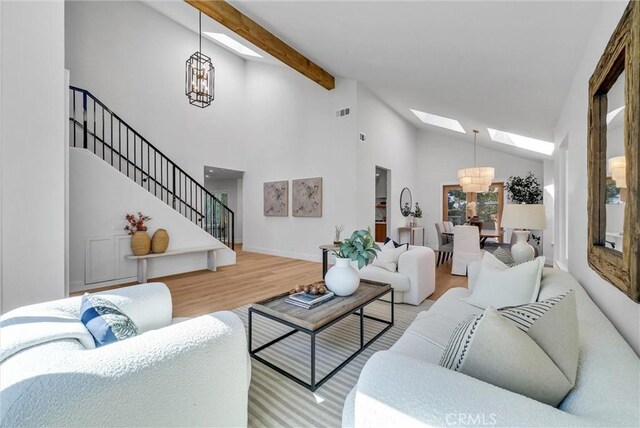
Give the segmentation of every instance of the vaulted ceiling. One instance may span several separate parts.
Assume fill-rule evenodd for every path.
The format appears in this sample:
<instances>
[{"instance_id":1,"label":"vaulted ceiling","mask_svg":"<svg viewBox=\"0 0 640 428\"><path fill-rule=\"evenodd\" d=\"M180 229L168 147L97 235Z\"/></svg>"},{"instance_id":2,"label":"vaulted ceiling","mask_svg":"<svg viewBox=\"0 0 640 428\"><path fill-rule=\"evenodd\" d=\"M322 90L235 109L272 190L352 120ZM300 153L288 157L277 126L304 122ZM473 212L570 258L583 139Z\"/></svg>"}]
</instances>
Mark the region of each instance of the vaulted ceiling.
<instances>
[{"instance_id":1,"label":"vaulted ceiling","mask_svg":"<svg viewBox=\"0 0 640 428\"><path fill-rule=\"evenodd\" d=\"M334 76L354 79L362 83L418 128L472 142L472 129L480 129L479 144L522 156L541 159L550 157L491 141L487 127L553 142L553 131L602 5L600 1L330 1L303 0L291 1L254 0L250 1L233 0L229 3ZM192 29L193 9L184 2L158 2L146 0L147 4ZM422 123L409 109L418 110L458 120L468 134L461 134ZM210 19L204 25L218 28L264 55L260 60L273 63L278 61Z\"/></svg>"},{"instance_id":2,"label":"vaulted ceiling","mask_svg":"<svg viewBox=\"0 0 640 428\"><path fill-rule=\"evenodd\" d=\"M601 7L601 2L471 1L408 2L386 1L231 1L233 5L334 75L359 80L407 119L419 127L436 131L431 126L423 124L410 112L411 108L459 120L469 136L457 135L471 140L471 128L481 129L481 142L488 143L487 127L552 141L554 127Z\"/></svg>"}]
</instances>

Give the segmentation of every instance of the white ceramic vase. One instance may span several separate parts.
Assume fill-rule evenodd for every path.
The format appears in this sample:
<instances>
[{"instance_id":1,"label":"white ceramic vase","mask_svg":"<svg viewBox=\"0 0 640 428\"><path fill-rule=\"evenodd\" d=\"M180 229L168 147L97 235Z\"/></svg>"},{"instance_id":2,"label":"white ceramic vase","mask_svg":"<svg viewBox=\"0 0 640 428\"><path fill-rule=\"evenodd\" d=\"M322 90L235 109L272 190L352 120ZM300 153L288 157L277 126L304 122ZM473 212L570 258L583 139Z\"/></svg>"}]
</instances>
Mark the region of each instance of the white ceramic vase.
<instances>
[{"instance_id":1,"label":"white ceramic vase","mask_svg":"<svg viewBox=\"0 0 640 428\"><path fill-rule=\"evenodd\" d=\"M533 247L527 243L530 231L526 230L515 230L514 233L516 236L516 242L511 247L511 254L513 259L515 263L522 263L531 260L535 257L535 251Z\"/></svg>"},{"instance_id":2,"label":"white ceramic vase","mask_svg":"<svg viewBox=\"0 0 640 428\"><path fill-rule=\"evenodd\" d=\"M354 293L358 288L360 281L357 271L351 266L350 259L346 258L336 258L336 264L328 270L325 279L326 287L337 296L348 296Z\"/></svg>"}]
</instances>

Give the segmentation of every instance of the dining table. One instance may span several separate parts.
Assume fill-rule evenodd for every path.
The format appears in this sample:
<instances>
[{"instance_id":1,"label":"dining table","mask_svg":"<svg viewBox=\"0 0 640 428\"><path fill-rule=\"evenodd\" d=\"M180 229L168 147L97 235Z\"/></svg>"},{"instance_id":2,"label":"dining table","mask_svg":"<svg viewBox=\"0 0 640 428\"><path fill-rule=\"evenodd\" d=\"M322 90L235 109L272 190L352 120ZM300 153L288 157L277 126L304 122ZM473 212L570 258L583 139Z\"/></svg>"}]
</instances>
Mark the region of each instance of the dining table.
<instances>
[{"instance_id":1,"label":"dining table","mask_svg":"<svg viewBox=\"0 0 640 428\"><path fill-rule=\"evenodd\" d=\"M481 229L479 233L480 241L480 248L484 248L485 243L488 238L496 238L500 239L503 236L504 232L503 230L487 229L483 230ZM442 232L443 235L454 236L454 232L450 232Z\"/></svg>"}]
</instances>

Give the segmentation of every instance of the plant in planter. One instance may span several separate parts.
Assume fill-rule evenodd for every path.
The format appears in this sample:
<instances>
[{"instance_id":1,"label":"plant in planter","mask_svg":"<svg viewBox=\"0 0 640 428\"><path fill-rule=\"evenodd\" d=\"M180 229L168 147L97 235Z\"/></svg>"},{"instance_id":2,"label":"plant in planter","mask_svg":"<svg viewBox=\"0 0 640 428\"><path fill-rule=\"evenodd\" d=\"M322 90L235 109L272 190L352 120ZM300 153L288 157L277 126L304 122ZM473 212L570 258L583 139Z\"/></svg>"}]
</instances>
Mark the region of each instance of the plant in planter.
<instances>
[{"instance_id":1,"label":"plant in planter","mask_svg":"<svg viewBox=\"0 0 640 428\"><path fill-rule=\"evenodd\" d=\"M543 195L542 187L537 178L531 171L526 177L515 176L511 176L505 185L509 201L518 204L538 204L542 203ZM538 247L541 241L541 237L530 233L529 240L533 239Z\"/></svg>"},{"instance_id":2,"label":"plant in planter","mask_svg":"<svg viewBox=\"0 0 640 428\"><path fill-rule=\"evenodd\" d=\"M413 211L414 224L418 226L419 222L423 215L423 212L417 201L415 204L414 213Z\"/></svg>"},{"instance_id":3,"label":"plant in planter","mask_svg":"<svg viewBox=\"0 0 640 428\"><path fill-rule=\"evenodd\" d=\"M126 221L130 223L123 228L131 237L131 248L134 255L139 256L149 254L151 246L151 238L148 236L146 223L151 220L151 217L144 215L140 211L136 215L127 213L125 216Z\"/></svg>"},{"instance_id":4,"label":"plant in planter","mask_svg":"<svg viewBox=\"0 0 640 428\"><path fill-rule=\"evenodd\" d=\"M405 203L402 208L401 211L402 216L407 217L411 216L412 214L411 208L408 202L405 202Z\"/></svg>"},{"instance_id":5,"label":"plant in planter","mask_svg":"<svg viewBox=\"0 0 640 428\"><path fill-rule=\"evenodd\" d=\"M543 195L542 188L535 175L531 172L525 177L515 176L511 176L504 186L507 191L509 200L513 203L538 204L542 202L542 197Z\"/></svg>"},{"instance_id":6,"label":"plant in planter","mask_svg":"<svg viewBox=\"0 0 640 428\"><path fill-rule=\"evenodd\" d=\"M342 241L338 250L332 251L336 258L336 263L326 274L325 281L328 289L338 296L347 296L353 294L359 286L360 279L358 274L355 269L351 266L351 261L357 262L359 270L370 263L376 256L376 250L380 250L380 247L376 244L370 230L371 229L354 231L350 237Z\"/></svg>"}]
</instances>

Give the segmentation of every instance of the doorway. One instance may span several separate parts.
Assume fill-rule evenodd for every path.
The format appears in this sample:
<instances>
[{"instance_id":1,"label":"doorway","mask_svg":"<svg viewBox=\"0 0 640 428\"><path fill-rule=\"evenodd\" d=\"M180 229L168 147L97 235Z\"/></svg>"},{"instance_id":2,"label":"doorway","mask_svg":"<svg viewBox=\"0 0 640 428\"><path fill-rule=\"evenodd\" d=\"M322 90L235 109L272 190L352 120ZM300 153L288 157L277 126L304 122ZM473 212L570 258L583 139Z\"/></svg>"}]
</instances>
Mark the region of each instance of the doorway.
<instances>
[{"instance_id":1,"label":"doorway","mask_svg":"<svg viewBox=\"0 0 640 428\"><path fill-rule=\"evenodd\" d=\"M204 173L205 177L204 181L206 190L210 192L216 198L234 212L234 235L236 244L242 244L243 240L243 171L232 170L213 166L204 166ZM212 207L206 206L207 211L212 214L206 218L212 223L208 227L217 231L219 236L227 237L232 233L229 221L220 211L212 210Z\"/></svg>"},{"instance_id":2,"label":"doorway","mask_svg":"<svg viewBox=\"0 0 640 428\"><path fill-rule=\"evenodd\" d=\"M383 242L389 234L390 216L388 201L390 192L390 170L377 166L375 168L375 200L374 204L375 220L375 231L374 236L376 242Z\"/></svg>"}]
</instances>

